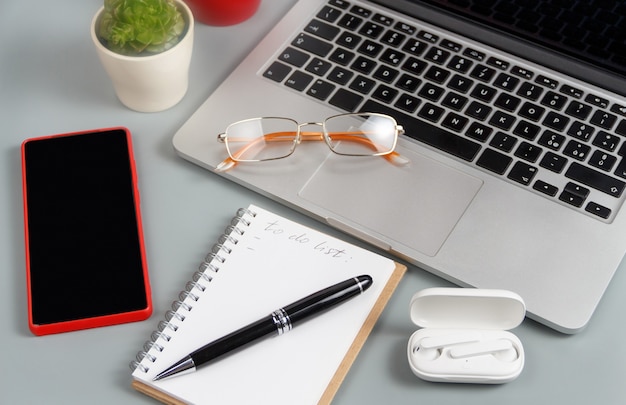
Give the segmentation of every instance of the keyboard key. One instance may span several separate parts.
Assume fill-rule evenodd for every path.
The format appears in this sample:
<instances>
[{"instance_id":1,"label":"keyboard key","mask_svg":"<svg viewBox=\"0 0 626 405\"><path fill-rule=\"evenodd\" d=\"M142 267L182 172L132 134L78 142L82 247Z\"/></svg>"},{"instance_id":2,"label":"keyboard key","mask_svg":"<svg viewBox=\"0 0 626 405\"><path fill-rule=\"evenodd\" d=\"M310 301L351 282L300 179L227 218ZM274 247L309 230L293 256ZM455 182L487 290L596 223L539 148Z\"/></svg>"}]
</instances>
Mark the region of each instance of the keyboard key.
<instances>
[{"instance_id":1,"label":"keyboard key","mask_svg":"<svg viewBox=\"0 0 626 405\"><path fill-rule=\"evenodd\" d=\"M402 65L402 69L414 74L416 75L420 75L427 65L426 63L415 58L411 57Z\"/></svg>"},{"instance_id":2,"label":"keyboard key","mask_svg":"<svg viewBox=\"0 0 626 405\"><path fill-rule=\"evenodd\" d=\"M420 56L425 50L427 48L427 44L421 41L414 39L410 39L405 45L402 49L402 50L410 53L416 56Z\"/></svg>"},{"instance_id":3,"label":"keyboard key","mask_svg":"<svg viewBox=\"0 0 626 405\"><path fill-rule=\"evenodd\" d=\"M583 91L581 90L568 85L563 85L560 90L561 92L565 94L576 98L580 98L582 97Z\"/></svg>"},{"instance_id":4,"label":"keyboard key","mask_svg":"<svg viewBox=\"0 0 626 405\"><path fill-rule=\"evenodd\" d=\"M363 94L367 94L373 89L376 84L377 83L373 80L362 75L358 75L352 82L349 87L351 89Z\"/></svg>"},{"instance_id":5,"label":"keyboard key","mask_svg":"<svg viewBox=\"0 0 626 405\"><path fill-rule=\"evenodd\" d=\"M620 141L619 137L611 134L604 131L599 131L592 143L595 146L597 146L607 151L614 151L617 147Z\"/></svg>"},{"instance_id":6,"label":"keyboard key","mask_svg":"<svg viewBox=\"0 0 626 405\"><path fill-rule=\"evenodd\" d=\"M348 1L342 0L329 0L329 4L333 5L345 10L346 9L348 8L350 3Z\"/></svg>"},{"instance_id":7,"label":"keyboard key","mask_svg":"<svg viewBox=\"0 0 626 405\"><path fill-rule=\"evenodd\" d=\"M535 80L535 82L542 85L552 89L556 89L557 88L559 84L556 80L548 78L542 75L539 75Z\"/></svg>"},{"instance_id":8,"label":"keyboard key","mask_svg":"<svg viewBox=\"0 0 626 405\"><path fill-rule=\"evenodd\" d=\"M440 107L437 106L430 103L426 103L417 115L421 117L433 122L439 121L445 111Z\"/></svg>"},{"instance_id":9,"label":"keyboard key","mask_svg":"<svg viewBox=\"0 0 626 405\"><path fill-rule=\"evenodd\" d=\"M336 43L341 46L345 47L349 49L353 49L361 42L362 38L359 36L352 33L346 31L342 34L340 36L337 40Z\"/></svg>"},{"instance_id":10,"label":"keyboard key","mask_svg":"<svg viewBox=\"0 0 626 405\"><path fill-rule=\"evenodd\" d=\"M585 210L586 211L595 215L599 216L600 218L607 219L610 217L612 211L608 208L598 204L592 201L591 201L586 205Z\"/></svg>"},{"instance_id":11,"label":"keyboard key","mask_svg":"<svg viewBox=\"0 0 626 405\"><path fill-rule=\"evenodd\" d=\"M545 182L541 180L537 180L533 186L533 190L534 189L543 193L549 196L554 197L558 192L558 188L555 186Z\"/></svg>"},{"instance_id":12,"label":"keyboard key","mask_svg":"<svg viewBox=\"0 0 626 405\"><path fill-rule=\"evenodd\" d=\"M498 97L494 103L495 106L510 112L513 112L517 107L521 101L520 99L510 94L502 92Z\"/></svg>"},{"instance_id":13,"label":"keyboard key","mask_svg":"<svg viewBox=\"0 0 626 405\"><path fill-rule=\"evenodd\" d=\"M354 30L357 29L359 25L363 22L363 19L354 15L349 14L345 14L339 21L338 24L342 27L350 30Z\"/></svg>"},{"instance_id":14,"label":"keyboard key","mask_svg":"<svg viewBox=\"0 0 626 405\"><path fill-rule=\"evenodd\" d=\"M341 88L330 98L329 102L330 104L340 108L349 112L355 111L359 104L363 101L363 97L357 94Z\"/></svg>"},{"instance_id":15,"label":"keyboard key","mask_svg":"<svg viewBox=\"0 0 626 405\"><path fill-rule=\"evenodd\" d=\"M355 56L355 54L346 50L342 48L338 48L330 55L329 60L344 66L348 64Z\"/></svg>"},{"instance_id":16,"label":"keyboard key","mask_svg":"<svg viewBox=\"0 0 626 405\"><path fill-rule=\"evenodd\" d=\"M439 39L439 37L429 32L422 30L416 34L418 38L422 39L427 42L432 43L436 43Z\"/></svg>"},{"instance_id":17,"label":"keyboard key","mask_svg":"<svg viewBox=\"0 0 626 405\"><path fill-rule=\"evenodd\" d=\"M471 96L477 99L489 103L498 91L496 89L482 84L478 84L471 92Z\"/></svg>"},{"instance_id":18,"label":"keyboard key","mask_svg":"<svg viewBox=\"0 0 626 405\"><path fill-rule=\"evenodd\" d=\"M513 159L508 156L489 148L487 148L482 154L477 161L477 165L498 174L504 174L511 163Z\"/></svg>"},{"instance_id":19,"label":"keyboard key","mask_svg":"<svg viewBox=\"0 0 626 405\"><path fill-rule=\"evenodd\" d=\"M456 132L461 132L468 122L468 118L459 115L455 113L451 112L446 116L442 122L442 126L443 126Z\"/></svg>"},{"instance_id":20,"label":"keyboard key","mask_svg":"<svg viewBox=\"0 0 626 405\"><path fill-rule=\"evenodd\" d=\"M529 99L533 101L537 100L543 92L543 88L539 86L533 84L529 82L524 82L520 87L517 94L525 98Z\"/></svg>"},{"instance_id":21,"label":"keyboard key","mask_svg":"<svg viewBox=\"0 0 626 405\"><path fill-rule=\"evenodd\" d=\"M585 141L589 140L593 134L595 130L595 128L579 121L575 121L570 127L567 134L578 139Z\"/></svg>"},{"instance_id":22,"label":"keyboard key","mask_svg":"<svg viewBox=\"0 0 626 405\"><path fill-rule=\"evenodd\" d=\"M539 106L535 104L529 102L525 102L522 106L519 111L519 115L523 117L531 120L537 122L541 118L545 111L545 108Z\"/></svg>"},{"instance_id":23,"label":"keyboard key","mask_svg":"<svg viewBox=\"0 0 626 405\"><path fill-rule=\"evenodd\" d=\"M314 54L318 56L326 56L333 49L333 45L320 39L314 37L307 34L301 33L292 41L292 45L298 48Z\"/></svg>"},{"instance_id":24,"label":"keyboard key","mask_svg":"<svg viewBox=\"0 0 626 405\"><path fill-rule=\"evenodd\" d=\"M489 123L499 128L506 130L510 129L514 123L516 119L513 115L508 114L501 111L497 110L489 121Z\"/></svg>"},{"instance_id":25,"label":"keyboard key","mask_svg":"<svg viewBox=\"0 0 626 405\"><path fill-rule=\"evenodd\" d=\"M359 31L359 33L363 35L373 39L377 38L381 35L385 28L385 26L383 25L372 22L367 22Z\"/></svg>"},{"instance_id":26,"label":"keyboard key","mask_svg":"<svg viewBox=\"0 0 626 405\"><path fill-rule=\"evenodd\" d=\"M460 111L464 106L467 103L468 99L453 92L448 92L442 101L442 105L455 110Z\"/></svg>"},{"instance_id":27,"label":"keyboard key","mask_svg":"<svg viewBox=\"0 0 626 405\"><path fill-rule=\"evenodd\" d=\"M405 33L409 35L414 35L416 31L416 28L412 26L402 22L397 22L394 28Z\"/></svg>"},{"instance_id":28,"label":"keyboard key","mask_svg":"<svg viewBox=\"0 0 626 405\"><path fill-rule=\"evenodd\" d=\"M279 56L279 60L283 61L297 67L302 67L306 63L310 56L306 53L300 51L291 47L289 47Z\"/></svg>"},{"instance_id":29,"label":"keyboard key","mask_svg":"<svg viewBox=\"0 0 626 405\"><path fill-rule=\"evenodd\" d=\"M336 86L330 83L324 81L320 79L316 79L313 83L307 92L307 94L311 96L320 100L324 100L335 90Z\"/></svg>"},{"instance_id":30,"label":"keyboard key","mask_svg":"<svg viewBox=\"0 0 626 405\"><path fill-rule=\"evenodd\" d=\"M424 76L426 78L434 82L438 83L442 83L446 80L450 73L449 71L445 70L433 65L427 71Z\"/></svg>"},{"instance_id":31,"label":"keyboard key","mask_svg":"<svg viewBox=\"0 0 626 405\"><path fill-rule=\"evenodd\" d=\"M496 72L495 70L489 67L482 65L478 64L480 65L475 66L471 73L470 72L470 76L476 79L480 80L484 82L488 82L492 79Z\"/></svg>"},{"instance_id":32,"label":"keyboard key","mask_svg":"<svg viewBox=\"0 0 626 405\"><path fill-rule=\"evenodd\" d=\"M374 72L373 77L378 79L387 83L391 83L397 76L400 72L396 70L386 66L387 65L382 65Z\"/></svg>"},{"instance_id":33,"label":"keyboard key","mask_svg":"<svg viewBox=\"0 0 626 405\"><path fill-rule=\"evenodd\" d=\"M443 64L449 58L450 54L451 53L447 51L436 47L432 47L425 55L425 59L438 64Z\"/></svg>"},{"instance_id":34,"label":"keyboard key","mask_svg":"<svg viewBox=\"0 0 626 405\"><path fill-rule=\"evenodd\" d=\"M587 156L591 149L588 145L580 143L574 140L570 140L566 146L563 152L566 155L572 157L581 161L585 160Z\"/></svg>"},{"instance_id":35,"label":"keyboard key","mask_svg":"<svg viewBox=\"0 0 626 405\"><path fill-rule=\"evenodd\" d=\"M541 145L549 148L556 151L559 150L565 141L565 136L561 134L549 130L545 130L540 138L538 142Z\"/></svg>"},{"instance_id":36,"label":"keyboard key","mask_svg":"<svg viewBox=\"0 0 626 405\"><path fill-rule=\"evenodd\" d=\"M543 124L549 127L558 131L563 131L571 119L569 118L554 112L550 111L546 116L547 117L543 120Z\"/></svg>"},{"instance_id":37,"label":"keyboard key","mask_svg":"<svg viewBox=\"0 0 626 405\"><path fill-rule=\"evenodd\" d=\"M626 158L622 158L616 169L614 173L618 176L622 178L626 178Z\"/></svg>"},{"instance_id":38,"label":"keyboard key","mask_svg":"<svg viewBox=\"0 0 626 405\"><path fill-rule=\"evenodd\" d=\"M485 59L486 55L482 52L470 48L466 48L462 54L478 61L482 61Z\"/></svg>"},{"instance_id":39,"label":"keyboard key","mask_svg":"<svg viewBox=\"0 0 626 405\"><path fill-rule=\"evenodd\" d=\"M385 103L390 104L395 98L399 92L393 88L383 85L379 85L372 95L372 97Z\"/></svg>"},{"instance_id":40,"label":"keyboard key","mask_svg":"<svg viewBox=\"0 0 626 405\"><path fill-rule=\"evenodd\" d=\"M530 80L534 76L533 72L525 68L518 66L514 66L511 70L512 73L523 78Z\"/></svg>"},{"instance_id":41,"label":"keyboard key","mask_svg":"<svg viewBox=\"0 0 626 405\"><path fill-rule=\"evenodd\" d=\"M292 70L290 67L279 62L274 62L263 74L264 77L268 78L277 82L282 82Z\"/></svg>"},{"instance_id":42,"label":"keyboard key","mask_svg":"<svg viewBox=\"0 0 626 405\"><path fill-rule=\"evenodd\" d=\"M473 139L475 139L481 142L485 142L489 137L493 131L492 128L483 125L475 122L473 122L468 129L466 133L467 136Z\"/></svg>"},{"instance_id":43,"label":"keyboard key","mask_svg":"<svg viewBox=\"0 0 626 405\"><path fill-rule=\"evenodd\" d=\"M371 101L367 101L360 110L363 111L384 113L395 117L399 124L404 127L406 136L408 136L452 155L467 161L472 161L480 150L480 145L474 142L453 133L434 126L405 114L400 113L382 104Z\"/></svg>"},{"instance_id":44,"label":"keyboard key","mask_svg":"<svg viewBox=\"0 0 626 405\"><path fill-rule=\"evenodd\" d=\"M517 142L517 138L515 137L500 131L498 131L490 142L489 145L494 147L505 152L510 152L514 147Z\"/></svg>"},{"instance_id":45,"label":"keyboard key","mask_svg":"<svg viewBox=\"0 0 626 405\"><path fill-rule=\"evenodd\" d=\"M380 60L393 66L398 66L403 59L404 59L406 55L402 53L390 48L391 49L388 49L381 55Z\"/></svg>"},{"instance_id":46,"label":"keyboard key","mask_svg":"<svg viewBox=\"0 0 626 405\"><path fill-rule=\"evenodd\" d=\"M359 72L363 73L368 74L377 66L376 62L372 60L362 56L359 56L351 66L351 68Z\"/></svg>"},{"instance_id":47,"label":"keyboard key","mask_svg":"<svg viewBox=\"0 0 626 405\"><path fill-rule=\"evenodd\" d=\"M367 18L371 15L371 11L365 8L358 6L357 7L356 5L352 7L350 11L353 13L357 14L365 18Z\"/></svg>"},{"instance_id":48,"label":"keyboard key","mask_svg":"<svg viewBox=\"0 0 626 405\"><path fill-rule=\"evenodd\" d=\"M609 106L609 100L606 99L602 97L591 94L589 94L585 97L585 101L603 109L607 109Z\"/></svg>"},{"instance_id":49,"label":"keyboard key","mask_svg":"<svg viewBox=\"0 0 626 405\"><path fill-rule=\"evenodd\" d=\"M592 107L586 104L573 100L568 106L565 112L569 115L579 119L584 120L588 117L592 110Z\"/></svg>"},{"instance_id":50,"label":"keyboard key","mask_svg":"<svg viewBox=\"0 0 626 405\"><path fill-rule=\"evenodd\" d=\"M417 98L403 93L399 98L394 105L399 108L407 112L412 113L416 111L418 106L422 102Z\"/></svg>"},{"instance_id":51,"label":"keyboard key","mask_svg":"<svg viewBox=\"0 0 626 405\"><path fill-rule=\"evenodd\" d=\"M557 93L550 91L542 98L541 104L549 107L556 110L561 110L567 101L567 97Z\"/></svg>"},{"instance_id":52,"label":"keyboard key","mask_svg":"<svg viewBox=\"0 0 626 405\"><path fill-rule=\"evenodd\" d=\"M325 39L331 41L337 36L340 31L340 29L332 25L326 23L320 20L314 19L305 27L304 31L315 35Z\"/></svg>"},{"instance_id":53,"label":"keyboard key","mask_svg":"<svg viewBox=\"0 0 626 405\"><path fill-rule=\"evenodd\" d=\"M488 61L487 59L487 64L498 68L503 70L507 70L509 67L509 63L503 60L493 57L489 57Z\"/></svg>"},{"instance_id":54,"label":"keyboard key","mask_svg":"<svg viewBox=\"0 0 626 405\"><path fill-rule=\"evenodd\" d=\"M565 173L566 177L596 189L619 199L626 185L623 181L616 179L598 171L591 169L576 162L573 162Z\"/></svg>"},{"instance_id":55,"label":"keyboard key","mask_svg":"<svg viewBox=\"0 0 626 405\"><path fill-rule=\"evenodd\" d=\"M491 107L476 101L472 101L469 106L466 110L466 114L481 121L485 120L491 111Z\"/></svg>"},{"instance_id":56,"label":"keyboard key","mask_svg":"<svg viewBox=\"0 0 626 405\"><path fill-rule=\"evenodd\" d=\"M358 51L360 53L370 57L376 57L384 48L382 45L369 40L366 40L359 46Z\"/></svg>"},{"instance_id":57,"label":"keyboard key","mask_svg":"<svg viewBox=\"0 0 626 405\"><path fill-rule=\"evenodd\" d=\"M561 173L568 161L565 157L555 154L551 152L547 152L542 159L540 163L540 166L549 170L556 173Z\"/></svg>"},{"instance_id":58,"label":"keyboard key","mask_svg":"<svg viewBox=\"0 0 626 405\"><path fill-rule=\"evenodd\" d=\"M510 75L504 73L500 73L493 83L496 87L509 91L513 91L520 81L520 79Z\"/></svg>"},{"instance_id":59,"label":"keyboard key","mask_svg":"<svg viewBox=\"0 0 626 405\"><path fill-rule=\"evenodd\" d=\"M353 77L354 73L346 69L336 66L329 74L327 77L330 80L336 83L344 85L348 83L352 77Z\"/></svg>"},{"instance_id":60,"label":"keyboard key","mask_svg":"<svg viewBox=\"0 0 626 405\"><path fill-rule=\"evenodd\" d=\"M590 121L592 124L597 125L605 129L611 129L617 119L615 115L599 110L593 114L593 115Z\"/></svg>"},{"instance_id":61,"label":"keyboard key","mask_svg":"<svg viewBox=\"0 0 626 405\"><path fill-rule=\"evenodd\" d=\"M445 91L443 88L434 85L430 83L425 83L419 91L418 95L429 100L434 101L438 101Z\"/></svg>"},{"instance_id":62,"label":"keyboard key","mask_svg":"<svg viewBox=\"0 0 626 405\"><path fill-rule=\"evenodd\" d=\"M535 162L539 157L542 152L541 148L537 146L524 141L519 146L516 150L514 154L515 156L530 162Z\"/></svg>"},{"instance_id":63,"label":"keyboard key","mask_svg":"<svg viewBox=\"0 0 626 405\"><path fill-rule=\"evenodd\" d=\"M381 41L386 44L390 46L396 47L400 45L405 39L406 35L400 33L395 31L390 30L385 33L386 34L382 37Z\"/></svg>"},{"instance_id":64,"label":"keyboard key","mask_svg":"<svg viewBox=\"0 0 626 405\"><path fill-rule=\"evenodd\" d=\"M372 19L377 22L386 26L390 26L392 25L394 20L384 15L379 14L375 14L373 18Z\"/></svg>"},{"instance_id":65,"label":"keyboard key","mask_svg":"<svg viewBox=\"0 0 626 405\"><path fill-rule=\"evenodd\" d=\"M522 137L528 140L534 140L540 131L540 127L523 120L518 123L513 132L513 133Z\"/></svg>"},{"instance_id":66,"label":"keyboard key","mask_svg":"<svg viewBox=\"0 0 626 405\"><path fill-rule=\"evenodd\" d=\"M316 57L309 63L305 69L307 71L311 73L313 73L319 76L322 76L326 74L331 67L332 65L331 64Z\"/></svg>"},{"instance_id":67,"label":"keyboard key","mask_svg":"<svg viewBox=\"0 0 626 405\"><path fill-rule=\"evenodd\" d=\"M407 74L402 74L396 83L396 87L400 88L411 93L415 91L421 82L421 80L411 75Z\"/></svg>"},{"instance_id":68,"label":"keyboard key","mask_svg":"<svg viewBox=\"0 0 626 405\"><path fill-rule=\"evenodd\" d=\"M610 171L613 167L617 161L616 157L599 150L595 150L589 161L590 165L605 171Z\"/></svg>"},{"instance_id":69,"label":"keyboard key","mask_svg":"<svg viewBox=\"0 0 626 405\"><path fill-rule=\"evenodd\" d=\"M466 78L462 76L455 74L450 80L447 85L447 87L463 93L466 93L473 84L473 81Z\"/></svg>"},{"instance_id":70,"label":"keyboard key","mask_svg":"<svg viewBox=\"0 0 626 405\"><path fill-rule=\"evenodd\" d=\"M466 73L470 69L473 64L474 63L470 60L466 58L456 55L455 55L450 61L447 66L449 68L462 73Z\"/></svg>"},{"instance_id":71,"label":"keyboard key","mask_svg":"<svg viewBox=\"0 0 626 405\"><path fill-rule=\"evenodd\" d=\"M512 180L524 185L529 185L532 181L537 173L537 168L520 161L517 161L514 165L507 177Z\"/></svg>"},{"instance_id":72,"label":"keyboard key","mask_svg":"<svg viewBox=\"0 0 626 405\"><path fill-rule=\"evenodd\" d=\"M285 85L289 87L299 91L303 91L313 79L313 76L300 71L296 71L285 81Z\"/></svg>"},{"instance_id":73,"label":"keyboard key","mask_svg":"<svg viewBox=\"0 0 626 405\"><path fill-rule=\"evenodd\" d=\"M338 10L332 7L326 6L324 6L317 15L317 17L323 20L331 23L337 20L341 14L341 11Z\"/></svg>"}]
</instances>

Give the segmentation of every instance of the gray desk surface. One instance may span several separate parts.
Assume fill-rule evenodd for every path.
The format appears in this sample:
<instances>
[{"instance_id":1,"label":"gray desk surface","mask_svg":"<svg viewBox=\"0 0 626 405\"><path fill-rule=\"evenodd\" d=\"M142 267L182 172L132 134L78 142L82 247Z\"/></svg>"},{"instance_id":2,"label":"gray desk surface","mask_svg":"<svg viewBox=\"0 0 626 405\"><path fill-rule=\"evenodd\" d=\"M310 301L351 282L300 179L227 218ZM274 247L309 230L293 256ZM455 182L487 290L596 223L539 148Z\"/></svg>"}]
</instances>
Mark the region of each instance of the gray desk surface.
<instances>
[{"instance_id":1,"label":"gray desk surface","mask_svg":"<svg viewBox=\"0 0 626 405\"><path fill-rule=\"evenodd\" d=\"M89 23L101 0L29 0L0 2L0 143L2 167L0 178L0 350L0 404L149 404L155 402L131 389L128 364L197 266L199 260L237 208L253 202L324 231L334 231L184 161L176 155L170 143L173 134L267 30L268 31L296 0L264 0L256 17L241 25L224 29L197 25L189 91L182 103L163 113L145 114L129 111L116 100L110 83L98 61L89 36ZM44 337L33 337L27 327L19 144L27 137L119 125L129 127L134 137L155 313L148 321ZM626 403L626 267L625 263L614 279L588 329L575 336L561 335L528 320L514 331L524 343L528 357L525 370L515 382L500 386L445 385L422 382L410 372L405 353L407 340L414 330L408 315L408 303L413 293L427 287L448 285L444 281L412 266L389 304L335 398L337 404L377 403L410 404L520 404L524 403L603 404ZM233 380L234 389L242 383Z\"/></svg>"}]
</instances>

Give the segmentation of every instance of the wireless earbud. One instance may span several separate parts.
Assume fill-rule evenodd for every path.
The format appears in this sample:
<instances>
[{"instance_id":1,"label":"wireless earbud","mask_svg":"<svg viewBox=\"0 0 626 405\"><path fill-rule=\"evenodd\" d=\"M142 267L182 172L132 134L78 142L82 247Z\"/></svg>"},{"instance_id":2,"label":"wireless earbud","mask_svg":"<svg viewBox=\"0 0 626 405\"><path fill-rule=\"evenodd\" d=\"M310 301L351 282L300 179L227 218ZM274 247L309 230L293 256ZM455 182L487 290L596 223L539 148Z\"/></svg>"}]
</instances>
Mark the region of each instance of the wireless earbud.
<instances>
[{"instance_id":1,"label":"wireless earbud","mask_svg":"<svg viewBox=\"0 0 626 405\"><path fill-rule=\"evenodd\" d=\"M451 346L462 344L466 344L480 341L480 334L472 332L467 332L467 333L447 335L427 337L423 338L415 348L414 352L431 360L438 358L442 353L442 349Z\"/></svg>"},{"instance_id":2,"label":"wireless earbud","mask_svg":"<svg viewBox=\"0 0 626 405\"><path fill-rule=\"evenodd\" d=\"M455 347L450 350L450 357L454 359L463 359L487 355L492 355L499 360L504 361L515 361L518 357L517 351L510 340L503 339L477 342Z\"/></svg>"}]
</instances>

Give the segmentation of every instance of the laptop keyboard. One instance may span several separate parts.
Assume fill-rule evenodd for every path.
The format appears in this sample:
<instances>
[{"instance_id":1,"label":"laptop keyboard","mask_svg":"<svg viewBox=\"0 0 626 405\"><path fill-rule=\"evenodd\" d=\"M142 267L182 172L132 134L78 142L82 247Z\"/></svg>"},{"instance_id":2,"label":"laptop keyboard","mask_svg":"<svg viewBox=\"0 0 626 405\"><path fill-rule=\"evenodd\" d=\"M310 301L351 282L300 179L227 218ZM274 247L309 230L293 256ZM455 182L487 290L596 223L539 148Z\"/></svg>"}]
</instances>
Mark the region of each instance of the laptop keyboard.
<instances>
[{"instance_id":1,"label":"laptop keyboard","mask_svg":"<svg viewBox=\"0 0 626 405\"><path fill-rule=\"evenodd\" d=\"M329 0L261 72L264 77L320 101L348 112L362 111L386 113L393 116L405 129L406 136L565 206L605 222L611 222L625 197L626 179L626 101L604 93L599 89L561 77L547 69L527 64L474 42L456 38L444 31L342 0Z\"/></svg>"}]
</instances>

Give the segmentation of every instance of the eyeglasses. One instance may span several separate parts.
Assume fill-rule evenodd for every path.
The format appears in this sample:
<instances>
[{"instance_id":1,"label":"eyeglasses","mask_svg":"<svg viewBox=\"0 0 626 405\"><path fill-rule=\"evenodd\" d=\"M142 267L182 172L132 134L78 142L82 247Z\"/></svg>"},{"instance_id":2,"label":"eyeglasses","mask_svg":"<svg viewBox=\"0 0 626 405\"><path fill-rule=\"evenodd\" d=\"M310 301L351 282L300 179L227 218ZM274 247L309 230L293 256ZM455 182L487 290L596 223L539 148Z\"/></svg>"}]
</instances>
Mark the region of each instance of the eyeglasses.
<instances>
[{"instance_id":1,"label":"eyeglasses","mask_svg":"<svg viewBox=\"0 0 626 405\"><path fill-rule=\"evenodd\" d=\"M398 135L404 133L403 128L391 116L375 113L360 113L356 114L343 114L330 117L321 123L313 122L300 124L291 118L269 117L248 119L234 123L228 126L225 132L218 135L218 141L225 144L229 157L217 166L216 171L227 171L239 162L259 162L280 159L290 156L301 141L324 141L331 151L339 155L352 156L381 156L393 163L404 164L409 161L394 151L397 141ZM303 126L322 126L322 132L301 131Z\"/></svg>"}]
</instances>

